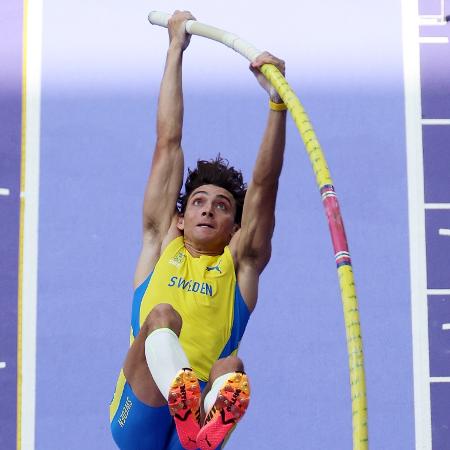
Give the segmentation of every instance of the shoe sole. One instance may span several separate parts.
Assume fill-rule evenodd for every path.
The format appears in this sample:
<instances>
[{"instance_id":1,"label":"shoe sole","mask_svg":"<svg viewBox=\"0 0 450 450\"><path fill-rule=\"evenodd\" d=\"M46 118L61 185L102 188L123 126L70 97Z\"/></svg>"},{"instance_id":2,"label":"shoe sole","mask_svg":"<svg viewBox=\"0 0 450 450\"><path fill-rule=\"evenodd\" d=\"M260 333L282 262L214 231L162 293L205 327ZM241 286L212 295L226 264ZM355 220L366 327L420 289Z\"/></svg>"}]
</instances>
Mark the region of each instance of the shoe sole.
<instances>
[{"instance_id":1,"label":"shoe sole","mask_svg":"<svg viewBox=\"0 0 450 450\"><path fill-rule=\"evenodd\" d=\"M234 372L228 379L220 390L215 403L205 420L204 424L197 437L197 445L200 450L212 450L217 448L231 430L243 416L248 406L250 398L250 387L246 373Z\"/></svg>"},{"instance_id":2,"label":"shoe sole","mask_svg":"<svg viewBox=\"0 0 450 450\"><path fill-rule=\"evenodd\" d=\"M193 371L189 369L182 369L176 376L170 388L168 402L169 410L174 419L178 435L180 442L184 449L189 450L193 450L197 449L196 438L200 429L200 404L201 392L198 380Z\"/></svg>"}]
</instances>

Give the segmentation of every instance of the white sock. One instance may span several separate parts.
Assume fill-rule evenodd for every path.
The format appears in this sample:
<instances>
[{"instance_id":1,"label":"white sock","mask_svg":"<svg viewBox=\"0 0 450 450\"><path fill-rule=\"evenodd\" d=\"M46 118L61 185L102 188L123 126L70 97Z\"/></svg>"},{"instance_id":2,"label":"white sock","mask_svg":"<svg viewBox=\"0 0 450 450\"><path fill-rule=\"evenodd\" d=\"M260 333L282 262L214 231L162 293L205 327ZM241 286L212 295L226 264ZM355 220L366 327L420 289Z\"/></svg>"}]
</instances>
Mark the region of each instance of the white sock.
<instances>
[{"instance_id":1,"label":"white sock","mask_svg":"<svg viewBox=\"0 0 450 450\"><path fill-rule=\"evenodd\" d=\"M204 410L207 415L213 406L217 398L219 391L227 380L235 372L222 375L215 379L211 388L211 389L206 396L204 400Z\"/></svg>"},{"instance_id":2,"label":"white sock","mask_svg":"<svg viewBox=\"0 0 450 450\"><path fill-rule=\"evenodd\" d=\"M164 397L168 400L169 390L171 385L176 375L181 369L190 367L190 364L182 348L177 335L170 328L161 328L154 331L146 338L145 345L145 352L146 360L152 376L156 384Z\"/></svg>"}]
</instances>

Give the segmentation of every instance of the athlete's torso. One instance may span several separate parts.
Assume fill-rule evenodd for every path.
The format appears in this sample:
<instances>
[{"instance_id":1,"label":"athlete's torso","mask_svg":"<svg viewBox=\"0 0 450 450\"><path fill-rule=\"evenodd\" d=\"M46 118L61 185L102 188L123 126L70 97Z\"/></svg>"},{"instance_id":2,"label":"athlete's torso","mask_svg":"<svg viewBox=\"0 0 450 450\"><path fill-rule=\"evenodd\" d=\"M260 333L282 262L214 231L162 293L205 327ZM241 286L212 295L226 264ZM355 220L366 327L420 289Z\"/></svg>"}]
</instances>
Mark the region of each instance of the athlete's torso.
<instances>
[{"instance_id":1,"label":"athlete's torso","mask_svg":"<svg viewBox=\"0 0 450 450\"><path fill-rule=\"evenodd\" d=\"M193 368L200 379L207 380L213 363L220 357L227 356L236 349L245 328L249 314L241 296L237 285L233 258L227 246L221 255L192 257L185 247L182 236L171 241L161 255L152 273L140 303L138 316L139 328L155 305L168 302L181 316L183 321L180 342Z\"/></svg>"}]
</instances>

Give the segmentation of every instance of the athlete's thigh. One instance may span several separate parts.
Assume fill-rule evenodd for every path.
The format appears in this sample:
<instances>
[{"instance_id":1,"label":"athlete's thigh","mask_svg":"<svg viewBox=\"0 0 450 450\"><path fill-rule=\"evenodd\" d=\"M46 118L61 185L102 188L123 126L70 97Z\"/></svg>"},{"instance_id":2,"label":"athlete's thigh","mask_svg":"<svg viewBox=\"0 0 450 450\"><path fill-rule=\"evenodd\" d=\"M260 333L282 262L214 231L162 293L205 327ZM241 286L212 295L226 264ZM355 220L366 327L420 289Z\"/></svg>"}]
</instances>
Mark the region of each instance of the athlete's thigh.
<instances>
[{"instance_id":1,"label":"athlete's thigh","mask_svg":"<svg viewBox=\"0 0 450 450\"><path fill-rule=\"evenodd\" d=\"M167 403L153 379L146 360L145 351L145 343L147 336L144 328L141 328L134 340L127 353L124 364L123 369L124 374L134 393L143 403L157 407L163 406Z\"/></svg>"},{"instance_id":2,"label":"athlete's thigh","mask_svg":"<svg viewBox=\"0 0 450 450\"><path fill-rule=\"evenodd\" d=\"M173 421L167 406L157 407L151 407L141 402L132 391L131 387L127 382L121 387L120 379L111 406L111 429L112 435L117 446L122 450L166 450L166 442L168 441Z\"/></svg>"}]
</instances>

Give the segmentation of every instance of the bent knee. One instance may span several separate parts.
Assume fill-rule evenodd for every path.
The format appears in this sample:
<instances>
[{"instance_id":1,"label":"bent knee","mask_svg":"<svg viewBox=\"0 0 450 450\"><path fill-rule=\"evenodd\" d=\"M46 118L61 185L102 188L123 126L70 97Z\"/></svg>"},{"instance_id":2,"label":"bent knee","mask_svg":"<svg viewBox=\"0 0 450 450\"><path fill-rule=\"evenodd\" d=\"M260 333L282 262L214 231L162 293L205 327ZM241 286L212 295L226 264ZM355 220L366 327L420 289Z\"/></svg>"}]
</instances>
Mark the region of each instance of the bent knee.
<instances>
[{"instance_id":1,"label":"bent knee","mask_svg":"<svg viewBox=\"0 0 450 450\"><path fill-rule=\"evenodd\" d=\"M180 334L182 325L182 319L179 313L169 304L162 303L155 306L150 312L145 320L145 326L147 329L147 334L149 334L156 329L161 328L170 328L178 335Z\"/></svg>"},{"instance_id":2,"label":"bent knee","mask_svg":"<svg viewBox=\"0 0 450 450\"><path fill-rule=\"evenodd\" d=\"M244 366L243 362L239 357L232 355L231 355L227 357L222 359L221 361L223 361L225 365L226 364L231 367L235 367L236 369L234 370L243 370Z\"/></svg>"},{"instance_id":3,"label":"bent knee","mask_svg":"<svg viewBox=\"0 0 450 450\"><path fill-rule=\"evenodd\" d=\"M229 372L236 372L236 371L240 372L244 371L244 365L242 360L238 357L232 355L221 359L215 362L211 370L211 378L215 379L220 376Z\"/></svg>"}]
</instances>

